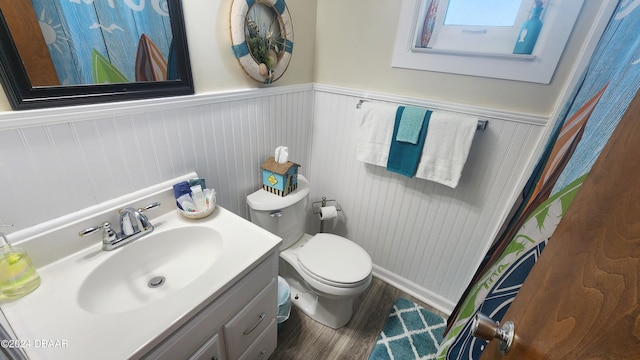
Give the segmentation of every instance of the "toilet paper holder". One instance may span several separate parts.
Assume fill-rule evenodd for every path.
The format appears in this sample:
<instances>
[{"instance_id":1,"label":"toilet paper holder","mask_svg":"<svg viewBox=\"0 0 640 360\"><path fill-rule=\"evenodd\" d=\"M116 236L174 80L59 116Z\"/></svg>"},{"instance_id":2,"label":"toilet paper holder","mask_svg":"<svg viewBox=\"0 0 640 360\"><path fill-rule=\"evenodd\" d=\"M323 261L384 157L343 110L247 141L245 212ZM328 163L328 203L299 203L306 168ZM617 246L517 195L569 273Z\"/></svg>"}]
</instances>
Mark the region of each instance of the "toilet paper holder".
<instances>
[{"instance_id":1,"label":"toilet paper holder","mask_svg":"<svg viewBox=\"0 0 640 360\"><path fill-rule=\"evenodd\" d=\"M322 201L317 201L312 203L313 214L319 214L322 207L326 207L327 205L331 206L335 206L337 211L341 211L341 209L338 204L336 200L327 199L326 197L322 197Z\"/></svg>"}]
</instances>

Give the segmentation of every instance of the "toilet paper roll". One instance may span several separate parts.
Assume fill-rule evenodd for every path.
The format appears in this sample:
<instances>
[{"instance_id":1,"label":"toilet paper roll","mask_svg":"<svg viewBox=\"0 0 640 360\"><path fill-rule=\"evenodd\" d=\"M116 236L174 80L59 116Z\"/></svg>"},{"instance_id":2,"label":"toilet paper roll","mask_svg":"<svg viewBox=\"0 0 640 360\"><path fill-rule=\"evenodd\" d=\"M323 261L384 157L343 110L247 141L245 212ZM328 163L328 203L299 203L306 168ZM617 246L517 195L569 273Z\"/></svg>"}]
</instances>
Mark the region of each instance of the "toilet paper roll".
<instances>
[{"instance_id":1,"label":"toilet paper roll","mask_svg":"<svg viewBox=\"0 0 640 360\"><path fill-rule=\"evenodd\" d=\"M326 207L321 207L319 215L321 220L326 220L333 219L337 217L337 208L334 206L324 206Z\"/></svg>"}]
</instances>

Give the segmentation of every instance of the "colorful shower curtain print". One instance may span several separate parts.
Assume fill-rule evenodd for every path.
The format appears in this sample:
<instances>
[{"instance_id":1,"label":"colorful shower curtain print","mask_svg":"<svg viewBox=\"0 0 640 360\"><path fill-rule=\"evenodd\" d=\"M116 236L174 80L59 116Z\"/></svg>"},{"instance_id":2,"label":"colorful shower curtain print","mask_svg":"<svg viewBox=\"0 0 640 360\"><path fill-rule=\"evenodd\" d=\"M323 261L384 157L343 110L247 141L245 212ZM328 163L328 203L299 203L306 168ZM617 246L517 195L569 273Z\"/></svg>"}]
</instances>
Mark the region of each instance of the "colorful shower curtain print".
<instances>
[{"instance_id":1,"label":"colorful shower curtain print","mask_svg":"<svg viewBox=\"0 0 640 360\"><path fill-rule=\"evenodd\" d=\"M461 307L457 318L439 350L437 359L478 359L482 352L487 342L476 338L471 335L470 320L478 312L482 312L497 320L501 320L542 251L583 182L586 176L583 176L559 193L551 197L536 209L519 229L518 233L503 251L500 257L483 276L474 285Z\"/></svg>"},{"instance_id":2,"label":"colorful shower curtain print","mask_svg":"<svg viewBox=\"0 0 640 360\"><path fill-rule=\"evenodd\" d=\"M580 109L560 128L561 122L557 124L543 154L536 167L523 192L518 209L507 228L498 238L493 247L489 250L489 254L482 263L476 273L471 283L475 283L498 259L510 242L506 241L514 238L521 227L542 202L549 198L551 190L564 167L572 155L582 136L586 123L594 108L606 88L606 86ZM463 297L467 295L470 289L469 285ZM447 328L450 329L452 325L450 321ZM458 311L454 311L455 316Z\"/></svg>"},{"instance_id":3,"label":"colorful shower curtain print","mask_svg":"<svg viewBox=\"0 0 640 360\"><path fill-rule=\"evenodd\" d=\"M585 72L583 80L574 97L565 107L564 114L558 118L553 134L530 179L523 192L521 205L500 238L492 248L449 320L449 329L438 351L438 359L478 359L487 342L471 337L469 326L474 315L480 311L500 322L547 242L553 240L552 235L578 190L640 86L640 0L627 0L620 2Z\"/></svg>"}]
</instances>

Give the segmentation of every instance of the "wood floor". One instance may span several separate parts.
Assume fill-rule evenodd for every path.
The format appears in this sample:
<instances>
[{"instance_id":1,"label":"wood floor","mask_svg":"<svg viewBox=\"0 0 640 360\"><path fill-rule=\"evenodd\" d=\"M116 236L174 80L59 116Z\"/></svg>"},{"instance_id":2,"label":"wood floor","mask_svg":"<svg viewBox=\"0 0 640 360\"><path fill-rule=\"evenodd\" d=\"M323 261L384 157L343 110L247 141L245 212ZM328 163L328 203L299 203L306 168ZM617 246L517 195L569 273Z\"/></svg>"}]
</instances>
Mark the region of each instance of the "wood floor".
<instances>
[{"instance_id":1,"label":"wood floor","mask_svg":"<svg viewBox=\"0 0 640 360\"><path fill-rule=\"evenodd\" d=\"M321 325L308 317L296 308L292 306L290 318L284 323L278 334L278 345L270 360L288 359L313 360L336 360L343 359L348 360L367 359L385 322L391 308L397 298L402 297L409 299L436 313L445 316L440 312L433 309L411 296L389 285L378 279L374 278L369 289L354 301L354 315L346 326L337 330Z\"/></svg>"}]
</instances>

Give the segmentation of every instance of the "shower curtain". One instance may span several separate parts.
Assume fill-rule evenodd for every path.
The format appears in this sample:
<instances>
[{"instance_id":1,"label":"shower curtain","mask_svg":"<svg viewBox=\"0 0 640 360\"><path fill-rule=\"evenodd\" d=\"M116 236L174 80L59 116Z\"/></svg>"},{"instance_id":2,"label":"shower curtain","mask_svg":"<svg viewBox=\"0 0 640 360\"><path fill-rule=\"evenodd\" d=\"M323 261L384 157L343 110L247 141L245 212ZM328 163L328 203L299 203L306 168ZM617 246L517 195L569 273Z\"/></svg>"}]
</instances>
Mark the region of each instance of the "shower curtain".
<instances>
[{"instance_id":1,"label":"shower curtain","mask_svg":"<svg viewBox=\"0 0 640 360\"><path fill-rule=\"evenodd\" d=\"M437 359L478 359L487 342L473 337L470 333L470 321L477 312L483 312L497 321L501 320L548 241L553 241L552 235L559 222L640 86L640 0L624 0L619 3L573 96L557 119L550 139L523 191L515 213L495 241L448 321L448 330L438 352Z\"/></svg>"}]
</instances>

